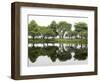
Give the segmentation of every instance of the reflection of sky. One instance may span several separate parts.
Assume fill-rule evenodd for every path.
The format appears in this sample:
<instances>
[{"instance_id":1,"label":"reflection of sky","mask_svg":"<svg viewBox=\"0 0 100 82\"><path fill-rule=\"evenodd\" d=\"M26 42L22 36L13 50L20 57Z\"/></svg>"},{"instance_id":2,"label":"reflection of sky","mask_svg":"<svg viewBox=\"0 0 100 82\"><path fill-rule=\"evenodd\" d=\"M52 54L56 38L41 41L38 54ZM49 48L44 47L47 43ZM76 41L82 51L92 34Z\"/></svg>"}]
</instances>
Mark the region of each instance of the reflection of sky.
<instances>
[{"instance_id":1,"label":"reflection of sky","mask_svg":"<svg viewBox=\"0 0 100 82\"><path fill-rule=\"evenodd\" d=\"M54 16L56 17L52 16L38 16L30 15L28 19L29 24L31 22L29 21L35 20L37 23L38 24L42 26L46 26L50 24L53 20L57 22L58 24L60 20L61 21L65 21L72 24L72 30L74 30L74 24L78 22L83 22L88 23L88 18L84 17L62 17L64 16L60 17Z\"/></svg>"},{"instance_id":2,"label":"reflection of sky","mask_svg":"<svg viewBox=\"0 0 100 82\"><path fill-rule=\"evenodd\" d=\"M57 59L56 62L52 62L52 60L46 56L39 56L36 61L37 62L32 63L29 59L28 62L28 66L48 66L61 65L82 65L87 64L88 60L89 59L87 59L83 61L74 60L73 56L71 59L64 62L62 62Z\"/></svg>"}]
</instances>

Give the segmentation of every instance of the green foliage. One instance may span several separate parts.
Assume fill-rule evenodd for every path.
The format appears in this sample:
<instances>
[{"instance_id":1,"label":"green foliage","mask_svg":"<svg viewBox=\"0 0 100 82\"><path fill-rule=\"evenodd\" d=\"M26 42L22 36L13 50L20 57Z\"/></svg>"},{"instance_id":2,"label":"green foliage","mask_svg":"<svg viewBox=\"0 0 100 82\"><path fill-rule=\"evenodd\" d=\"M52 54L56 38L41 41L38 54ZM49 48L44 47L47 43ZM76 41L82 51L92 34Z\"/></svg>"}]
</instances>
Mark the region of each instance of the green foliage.
<instances>
[{"instance_id":1,"label":"green foliage","mask_svg":"<svg viewBox=\"0 0 100 82\"><path fill-rule=\"evenodd\" d=\"M37 24L35 20L32 20L28 25L28 35L32 37L28 39L28 43L29 43L33 44L33 46L28 48L28 55L29 59L33 62L35 62L38 57L41 56L47 56L53 61L51 62L55 62L57 59L61 61L65 61L71 59L72 57L71 52L75 52L75 55L73 57L78 60L85 60L87 57L87 50L86 48L82 48L82 47L81 45L81 49L75 48L71 46L70 45L66 52L66 49L65 51L63 45L61 44L75 44L75 45L79 44L83 45L81 44L87 44L87 38L88 30L87 32L88 27L86 23L82 22L79 22L74 25L75 29L76 30L71 31L72 26L71 24L65 21L61 21L58 23L55 22L57 21L52 21L49 25L45 26L41 26ZM60 44L61 51L57 46L45 46L44 43L48 45L48 43L53 43L51 44L58 43ZM38 43L42 43L43 45L43 47L35 47L34 44L38 44Z\"/></svg>"},{"instance_id":2,"label":"green foliage","mask_svg":"<svg viewBox=\"0 0 100 82\"><path fill-rule=\"evenodd\" d=\"M48 37L52 36L52 37L56 35L56 34L53 30L53 29L46 27L45 28L41 28L40 31L41 35L46 36L44 37Z\"/></svg>"},{"instance_id":3,"label":"green foliage","mask_svg":"<svg viewBox=\"0 0 100 82\"><path fill-rule=\"evenodd\" d=\"M55 31L56 31L57 27L56 21L52 21L50 25L48 26Z\"/></svg>"},{"instance_id":4,"label":"green foliage","mask_svg":"<svg viewBox=\"0 0 100 82\"><path fill-rule=\"evenodd\" d=\"M46 56L52 60L52 62L55 62L57 59L61 61L61 62L69 60L72 58L71 52L74 52L76 54L73 56L75 60L83 60L87 59L88 56L87 51L87 47L81 48L77 48L77 45L73 47L70 45L71 46L67 46L67 52L63 47L65 46L62 45L61 51L60 49L59 51L59 47L55 46L50 46L38 47L32 46L34 47L29 47L28 50L28 56L32 63L33 62L34 63L37 59L39 56Z\"/></svg>"},{"instance_id":5,"label":"green foliage","mask_svg":"<svg viewBox=\"0 0 100 82\"><path fill-rule=\"evenodd\" d=\"M49 46L45 47L30 47L28 48L29 50L28 49L29 53L28 51L29 56L29 60L30 58L31 62L35 62L38 57L41 56L47 56L53 61L51 62L55 62L58 58L60 61L65 61L71 59L72 57L69 51L64 51L63 49L63 52L60 51L58 47L54 46ZM58 51L58 52L57 53L57 51Z\"/></svg>"},{"instance_id":6,"label":"green foliage","mask_svg":"<svg viewBox=\"0 0 100 82\"><path fill-rule=\"evenodd\" d=\"M88 27L86 23L82 22L79 22L74 25L75 27L75 31L79 32L84 31L86 31Z\"/></svg>"},{"instance_id":7,"label":"green foliage","mask_svg":"<svg viewBox=\"0 0 100 82\"><path fill-rule=\"evenodd\" d=\"M82 40L83 36L85 38L87 38L87 31L88 27L86 23L82 22L79 22L74 25L75 27L75 31L77 31L79 36L80 36Z\"/></svg>"},{"instance_id":8,"label":"green foliage","mask_svg":"<svg viewBox=\"0 0 100 82\"><path fill-rule=\"evenodd\" d=\"M61 39L62 38L63 38L64 35L66 31L67 31L67 32L71 30L71 27L72 25L64 21L60 21L62 22L59 22L58 27L58 33Z\"/></svg>"},{"instance_id":9,"label":"green foliage","mask_svg":"<svg viewBox=\"0 0 100 82\"><path fill-rule=\"evenodd\" d=\"M67 30L68 32L71 28L71 24L68 23L64 21L61 21L60 23L59 21L58 28L62 30Z\"/></svg>"},{"instance_id":10,"label":"green foliage","mask_svg":"<svg viewBox=\"0 0 100 82\"><path fill-rule=\"evenodd\" d=\"M73 32L71 29L72 25L69 23L65 21L60 21L57 25L56 21L52 21L50 25L46 26L41 26L37 24L35 20L32 20L28 25L28 35L32 36L33 38L33 40L29 40L29 44L31 42L37 42L35 43L43 42L41 43L46 42L60 42L58 43L62 42L66 43L69 42L69 38L70 39L73 41L70 41L70 42L74 43L72 42L76 42L75 39L80 39L80 37L82 41L83 40L83 41L80 42L83 43L81 42L86 43L87 41L87 33L88 35L87 31L87 27L88 28L86 23L82 22L79 22L74 25L75 29ZM67 40L65 40L64 35L65 34L66 34L65 37L68 37ZM57 36L59 36L59 39L54 38ZM46 40L41 40L44 39ZM85 42L84 40L85 39ZM79 40L78 41L79 43Z\"/></svg>"},{"instance_id":11,"label":"green foliage","mask_svg":"<svg viewBox=\"0 0 100 82\"><path fill-rule=\"evenodd\" d=\"M38 30L36 29L38 25L37 24L35 21L36 20L32 20L28 25L28 31L31 31Z\"/></svg>"},{"instance_id":12,"label":"green foliage","mask_svg":"<svg viewBox=\"0 0 100 82\"><path fill-rule=\"evenodd\" d=\"M75 59L80 60L85 60L87 57L87 49L85 48L80 48L82 49L78 49L74 52L76 53L74 56Z\"/></svg>"}]
</instances>

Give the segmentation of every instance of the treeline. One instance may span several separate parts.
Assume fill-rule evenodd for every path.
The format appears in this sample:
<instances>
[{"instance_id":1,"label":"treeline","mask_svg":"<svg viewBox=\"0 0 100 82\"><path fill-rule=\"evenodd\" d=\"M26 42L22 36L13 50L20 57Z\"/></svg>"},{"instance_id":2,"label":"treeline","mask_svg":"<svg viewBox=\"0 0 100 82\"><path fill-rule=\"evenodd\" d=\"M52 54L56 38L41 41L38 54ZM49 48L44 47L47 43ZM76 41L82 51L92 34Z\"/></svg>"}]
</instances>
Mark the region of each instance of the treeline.
<instances>
[{"instance_id":1,"label":"treeline","mask_svg":"<svg viewBox=\"0 0 100 82\"><path fill-rule=\"evenodd\" d=\"M53 38L54 39L58 37L58 38L62 39L66 38L71 39L87 39L87 31L88 27L86 23L84 22L79 22L74 24L74 29L76 30L72 30L72 24L69 23L65 21L61 21L58 23L55 22L57 21L53 21L48 25L46 26L42 26L38 25L36 21L34 20L32 20L28 25L28 35L32 37L33 39L37 38L44 39L48 39Z\"/></svg>"}]
</instances>

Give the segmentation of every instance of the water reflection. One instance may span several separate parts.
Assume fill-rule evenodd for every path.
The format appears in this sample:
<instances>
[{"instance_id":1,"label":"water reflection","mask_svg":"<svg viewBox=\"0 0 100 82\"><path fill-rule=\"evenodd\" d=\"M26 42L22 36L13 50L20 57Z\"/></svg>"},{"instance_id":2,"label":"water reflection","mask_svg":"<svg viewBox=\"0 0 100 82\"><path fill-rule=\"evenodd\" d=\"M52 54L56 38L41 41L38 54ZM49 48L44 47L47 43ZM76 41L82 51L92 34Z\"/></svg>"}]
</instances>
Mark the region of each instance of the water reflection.
<instances>
[{"instance_id":1,"label":"water reflection","mask_svg":"<svg viewBox=\"0 0 100 82\"><path fill-rule=\"evenodd\" d=\"M87 54L87 45L84 45L80 44L82 45L76 44L48 44L44 43L46 44L30 44L32 45L28 47L28 54L29 60L33 63L35 63L36 62L38 57L43 56L45 57L46 55L47 57L48 58L52 60L52 62L56 62L58 60L62 62L64 62L68 60L71 60L73 57L75 62L75 60L82 61L86 60L88 55Z\"/></svg>"}]
</instances>

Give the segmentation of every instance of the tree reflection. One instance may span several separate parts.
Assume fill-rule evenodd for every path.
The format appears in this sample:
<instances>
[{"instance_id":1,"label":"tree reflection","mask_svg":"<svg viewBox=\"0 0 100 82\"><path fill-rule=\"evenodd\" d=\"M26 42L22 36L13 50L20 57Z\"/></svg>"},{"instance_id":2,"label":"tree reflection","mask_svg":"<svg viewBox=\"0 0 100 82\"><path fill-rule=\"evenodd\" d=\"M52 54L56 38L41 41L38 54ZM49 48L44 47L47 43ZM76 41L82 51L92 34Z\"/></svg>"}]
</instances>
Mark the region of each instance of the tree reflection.
<instances>
[{"instance_id":1,"label":"tree reflection","mask_svg":"<svg viewBox=\"0 0 100 82\"><path fill-rule=\"evenodd\" d=\"M83 60L87 59L87 48L79 48L81 49L77 49L75 52L74 58L78 60Z\"/></svg>"},{"instance_id":2,"label":"tree reflection","mask_svg":"<svg viewBox=\"0 0 100 82\"><path fill-rule=\"evenodd\" d=\"M47 46L49 45L40 47L39 46L35 47L36 46L30 47L28 49L28 56L31 62L34 63L37 59L39 56L46 56L52 60L52 62L56 62L57 59L62 62L69 60L72 58L72 52L76 54L73 56L75 59L76 60L83 60L87 59L87 46L83 47L82 48L82 44L80 48L76 47L79 45L73 45L75 46L69 45L64 46L63 44L60 44L60 46L56 46L52 45L53 46Z\"/></svg>"}]
</instances>

